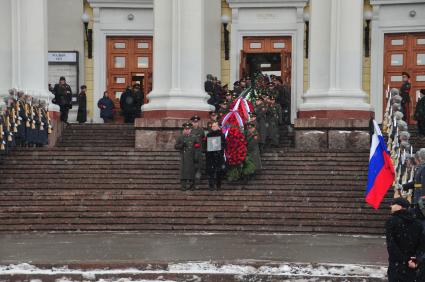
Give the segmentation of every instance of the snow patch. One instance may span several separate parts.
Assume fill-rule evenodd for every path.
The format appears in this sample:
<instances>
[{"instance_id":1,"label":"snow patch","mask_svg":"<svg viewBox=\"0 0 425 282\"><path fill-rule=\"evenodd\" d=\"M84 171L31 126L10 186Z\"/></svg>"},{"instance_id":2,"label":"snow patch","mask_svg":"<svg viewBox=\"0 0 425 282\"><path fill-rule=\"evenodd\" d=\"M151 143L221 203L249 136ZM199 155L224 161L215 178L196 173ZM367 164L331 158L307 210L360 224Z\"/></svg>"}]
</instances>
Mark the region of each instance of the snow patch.
<instances>
[{"instance_id":1,"label":"snow patch","mask_svg":"<svg viewBox=\"0 0 425 282\"><path fill-rule=\"evenodd\" d=\"M387 269L385 266L377 266L349 264L300 264L292 263L270 264L257 267L245 264L226 264L222 265L209 262L187 262L185 263L170 263L167 270L161 269L139 269L135 268L119 269L93 269L89 270L73 269L66 267L43 269L26 263L14 265L0 266L0 275L14 275L18 274L31 275L63 275L64 277L55 282L74 282L71 280L67 280L66 275L80 275L85 279L94 281L97 275L153 274L167 274L171 273L182 274L218 274L247 275L267 275L317 277L350 277L365 278L369 277L378 278L385 278ZM121 278L118 282L142 282L165 281L163 280L129 280L126 278ZM106 279L101 279L97 282L113 282ZM35 280L30 282L39 282Z\"/></svg>"}]
</instances>

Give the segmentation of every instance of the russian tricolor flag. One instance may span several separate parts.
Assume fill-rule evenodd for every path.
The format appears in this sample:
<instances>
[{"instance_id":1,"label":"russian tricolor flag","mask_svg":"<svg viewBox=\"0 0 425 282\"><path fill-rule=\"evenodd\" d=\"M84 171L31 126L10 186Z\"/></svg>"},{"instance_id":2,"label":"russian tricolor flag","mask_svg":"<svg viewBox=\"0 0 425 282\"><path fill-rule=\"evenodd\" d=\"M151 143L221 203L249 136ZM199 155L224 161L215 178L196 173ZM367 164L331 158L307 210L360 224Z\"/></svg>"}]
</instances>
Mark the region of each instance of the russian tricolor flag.
<instances>
[{"instance_id":1,"label":"russian tricolor flag","mask_svg":"<svg viewBox=\"0 0 425 282\"><path fill-rule=\"evenodd\" d=\"M376 209L378 208L386 193L393 183L395 176L394 168L392 162L390 155L387 149L386 144L379 127L375 120L373 120L374 128L374 132L372 139L370 153L367 188L366 195L366 202Z\"/></svg>"}]
</instances>

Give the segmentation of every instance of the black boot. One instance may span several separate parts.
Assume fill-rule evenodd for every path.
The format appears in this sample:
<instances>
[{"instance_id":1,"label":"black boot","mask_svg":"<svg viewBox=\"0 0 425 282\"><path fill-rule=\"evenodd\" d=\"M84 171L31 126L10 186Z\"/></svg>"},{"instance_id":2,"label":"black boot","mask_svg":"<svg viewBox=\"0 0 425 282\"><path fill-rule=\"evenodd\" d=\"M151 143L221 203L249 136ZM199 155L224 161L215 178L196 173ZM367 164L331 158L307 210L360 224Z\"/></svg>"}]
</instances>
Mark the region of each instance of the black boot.
<instances>
[{"instance_id":1,"label":"black boot","mask_svg":"<svg viewBox=\"0 0 425 282\"><path fill-rule=\"evenodd\" d=\"M209 179L209 190L212 191L215 189L215 180L213 179Z\"/></svg>"}]
</instances>

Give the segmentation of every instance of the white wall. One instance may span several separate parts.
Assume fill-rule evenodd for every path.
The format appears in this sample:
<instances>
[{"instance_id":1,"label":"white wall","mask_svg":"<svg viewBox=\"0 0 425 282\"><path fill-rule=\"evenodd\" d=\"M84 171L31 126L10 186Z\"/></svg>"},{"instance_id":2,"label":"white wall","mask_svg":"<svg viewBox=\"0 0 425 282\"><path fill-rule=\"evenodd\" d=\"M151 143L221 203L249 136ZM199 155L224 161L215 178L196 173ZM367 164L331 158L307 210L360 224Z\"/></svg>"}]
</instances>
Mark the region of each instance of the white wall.
<instances>
[{"instance_id":1,"label":"white wall","mask_svg":"<svg viewBox=\"0 0 425 282\"><path fill-rule=\"evenodd\" d=\"M11 84L12 80L12 75L11 66L12 62L11 45L12 38L11 37L11 2L12 0L1 0L0 19L0 33L2 36L2 40L0 40L0 95L4 95L7 94L7 90L13 86Z\"/></svg>"},{"instance_id":2,"label":"white wall","mask_svg":"<svg viewBox=\"0 0 425 282\"><path fill-rule=\"evenodd\" d=\"M204 4L206 5L205 10L206 11L205 16L206 17L205 22L205 73L203 76L204 78L206 74L212 74L215 76L220 76L221 70L220 62L221 62L221 9L221 0L209 0Z\"/></svg>"},{"instance_id":3,"label":"white wall","mask_svg":"<svg viewBox=\"0 0 425 282\"><path fill-rule=\"evenodd\" d=\"M48 0L48 51L79 51L79 85L84 84L84 42L85 38L84 31L84 26L81 20L81 15L82 17L84 7L83 0ZM80 89L72 89L74 93Z\"/></svg>"}]
</instances>

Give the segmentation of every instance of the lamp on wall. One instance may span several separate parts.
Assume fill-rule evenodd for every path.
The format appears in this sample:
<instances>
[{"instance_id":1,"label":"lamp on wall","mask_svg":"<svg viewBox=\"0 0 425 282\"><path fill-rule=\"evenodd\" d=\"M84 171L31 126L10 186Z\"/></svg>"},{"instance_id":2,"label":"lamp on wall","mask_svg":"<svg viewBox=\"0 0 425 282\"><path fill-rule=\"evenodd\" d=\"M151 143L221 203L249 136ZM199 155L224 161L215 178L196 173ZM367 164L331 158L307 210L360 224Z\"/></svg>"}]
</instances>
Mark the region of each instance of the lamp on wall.
<instances>
[{"instance_id":1,"label":"lamp on wall","mask_svg":"<svg viewBox=\"0 0 425 282\"><path fill-rule=\"evenodd\" d=\"M90 20L90 16L86 13L84 13L81 18L81 19L84 24L85 32L88 48L88 58L91 59L92 57L92 29L88 29L88 24Z\"/></svg>"},{"instance_id":2,"label":"lamp on wall","mask_svg":"<svg viewBox=\"0 0 425 282\"><path fill-rule=\"evenodd\" d=\"M309 48L309 27L310 15L309 10L306 9L303 14L303 19L305 23L306 27L305 25L306 39L305 38L306 45L306 49L305 58L308 58Z\"/></svg>"},{"instance_id":3,"label":"lamp on wall","mask_svg":"<svg viewBox=\"0 0 425 282\"><path fill-rule=\"evenodd\" d=\"M371 9L366 8L364 11L364 18L366 22L366 24L364 32L364 37L365 53L365 57L369 57L370 55L370 39L369 41L370 35L370 23L373 16L373 13Z\"/></svg>"},{"instance_id":4,"label":"lamp on wall","mask_svg":"<svg viewBox=\"0 0 425 282\"><path fill-rule=\"evenodd\" d=\"M221 23L223 24L224 34L224 46L225 56L225 60L229 60L229 32L227 28L228 25L230 21L230 17L228 15L224 14L221 18Z\"/></svg>"}]
</instances>

